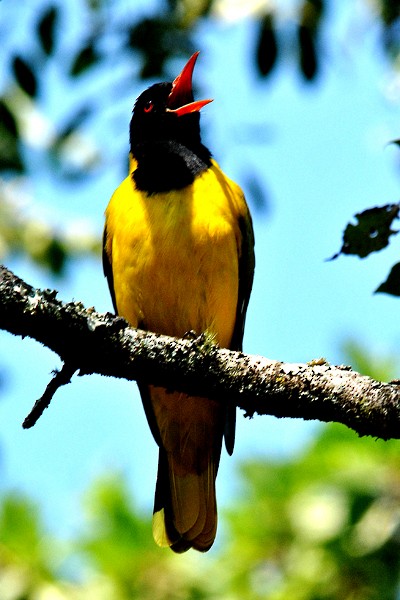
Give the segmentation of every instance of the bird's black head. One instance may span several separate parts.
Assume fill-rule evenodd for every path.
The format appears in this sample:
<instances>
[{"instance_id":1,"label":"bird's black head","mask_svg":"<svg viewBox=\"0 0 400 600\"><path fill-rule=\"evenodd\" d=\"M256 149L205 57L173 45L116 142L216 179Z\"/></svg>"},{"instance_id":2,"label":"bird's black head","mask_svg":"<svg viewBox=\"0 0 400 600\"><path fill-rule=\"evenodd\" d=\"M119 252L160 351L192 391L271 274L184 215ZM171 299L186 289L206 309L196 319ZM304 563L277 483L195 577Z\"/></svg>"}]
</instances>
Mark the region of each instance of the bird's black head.
<instances>
[{"instance_id":1,"label":"bird's black head","mask_svg":"<svg viewBox=\"0 0 400 600\"><path fill-rule=\"evenodd\" d=\"M172 89L172 83L160 83L152 86L143 92L136 101L133 111L130 128L130 137L131 149L135 155L135 148L143 144L172 141L193 145L198 144L200 140L199 112L195 112L179 115L172 109L169 99ZM193 97L189 102L193 101Z\"/></svg>"},{"instance_id":2,"label":"bird's black head","mask_svg":"<svg viewBox=\"0 0 400 600\"><path fill-rule=\"evenodd\" d=\"M198 54L197 52L190 59L178 77L171 83L161 83L151 86L139 96L134 106L130 127L130 144L131 152L138 165L133 177L137 187L150 193L179 189L191 183L197 174L210 166L210 152L201 144L200 129L200 109L212 100L194 101L192 89L192 73Z\"/></svg>"}]
</instances>

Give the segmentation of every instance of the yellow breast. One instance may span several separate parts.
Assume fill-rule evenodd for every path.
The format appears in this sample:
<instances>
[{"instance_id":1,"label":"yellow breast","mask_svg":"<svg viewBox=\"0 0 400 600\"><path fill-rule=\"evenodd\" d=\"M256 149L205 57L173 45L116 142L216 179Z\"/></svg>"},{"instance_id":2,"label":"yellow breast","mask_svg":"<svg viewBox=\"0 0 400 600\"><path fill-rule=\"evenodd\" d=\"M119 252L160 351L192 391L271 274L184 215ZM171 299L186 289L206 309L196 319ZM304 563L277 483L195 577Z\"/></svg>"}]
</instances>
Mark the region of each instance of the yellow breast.
<instances>
[{"instance_id":1,"label":"yellow breast","mask_svg":"<svg viewBox=\"0 0 400 600\"><path fill-rule=\"evenodd\" d=\"M106 211L106 225L107 229L106 250L112 265L114 288L118 312L134 326L140 326L153 331L181 337L188 329L199 333L206 330L215 334L220 346L229 346L235 322L238 292L238 263L241 243L238 220L246 211L243 195L239 187L226 177L214 161L212 166L197 178L193 184L181 190L156 194L150 196L136 189L130 176L123 181L114 194Z\"/></svg>"}]
</instances>

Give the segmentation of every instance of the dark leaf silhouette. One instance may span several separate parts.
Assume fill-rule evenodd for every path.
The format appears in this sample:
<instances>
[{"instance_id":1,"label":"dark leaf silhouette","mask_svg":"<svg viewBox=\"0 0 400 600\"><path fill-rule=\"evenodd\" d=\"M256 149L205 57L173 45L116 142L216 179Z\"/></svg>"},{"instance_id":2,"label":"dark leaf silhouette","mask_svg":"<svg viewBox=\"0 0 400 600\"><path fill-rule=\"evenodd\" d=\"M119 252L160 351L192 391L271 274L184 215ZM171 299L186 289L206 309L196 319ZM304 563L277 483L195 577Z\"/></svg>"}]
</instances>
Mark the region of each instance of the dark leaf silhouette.
<instances>
[{"instance_id":1,"label":"dark leaf silhouette","mask_svg":"<svg viewBox=\"0 0 400 600\"><path fill-rule=\"evenodd\" d=\"M64 271L66 264L67 258L67 254L66 250L64 246L57 238L53 238L46 249L43 256L43 263L56 275L62 275Z\"/></svg>"},{"instance_id":2,"label":"dark leaf silhouette","mask_svg":"<svg viewBox=\"0 0 400 600\"><path fill-rule=\"evenodd\" d=\"M341 254L348 254L357 255L361 258L364 258L373 252L376 252L386 247L389 243L390 236L398 233L398 231L392 229L392 224L395 219L399 217L400 208L400 204L391 204L380 207L375 207L364 211L355 215L357 222L356 224L349 223L346 228L343 235L343 244L341 250L332 257L333 260Z\"/></svg>"},{"instance_id":3,"label":"dark leaf silhouette","mask_svg":"<svg viewBox=\"0 0 400 600\"><path fill-rule=\"evenodd\" d=\"M278 53L278 49L275 29L273 15L269 13L262 18L261 23L257 46L256 57L257 66L260 74L263 76L267 76L272 70L276 63Z\"/></svg>"},{"instance_id":4,"label":"dark leaf silhouette","mask_svg":"<svg viewBox=\"0 0 400 600\"><path fill-rule=\"evenodd\" d=\"M24 166L21 158L18 140L18 127L14 116L2 99L0 99L0 172L5 172L10 171L20 173L24 172Z\"/></svg>"},{"instance_id":5,"label":"dark leaf silhouette","mask_svg":"<svg viewBox=\"0 0 400 600\"><path fill-rule=\"evenodd\" d=\"M70 72L71 76L75 77L80 75L95 64L100 60L100 56L97 51L95 47L94 43L91 39L85 46L81 48L75 57L70 68Z\"/></svg>"},{"instance_id":6,"label":"dark leaf silhouette","mask_svg":"<svg viewBox=\"0 0 400 600\"><path fill-rule=\"evenodd\" d=\"M298 29L299 57L301 73L307 81L311 81L315 79L318 71L318 62L316 44L314 31L309 27L301 24Z\"/></svg>"},{"instance_id":7,"label":"dark leaf silhouette","mask_svg":"<svg viewBox=\"0 0 400 600\"><path fill-rule=\"evenodd\" d=\"M19 56L14 56L12 63L12 67L15 79L20 87L32 98L36 97L37 91L37 80L33 70L29 64L25 60Z\"/></svg>"},{"instance_id":8,"label":"dark leaf silhouette","mask_svg":"<svg viewBox=\"0 0 400 600\"><path fill-rule=\"evenodd\" d=\"M18 145L16 142L15 138L9 138L3 135L0 127L0 172L6 172L23 173L25 169L23 164Z\"/></svg>"},{"instance_id":9,"label":"dark leaf silhouette","mask_svg":"<svg viewBox=\"0 0 400 600\"><path fill-rule=\"evenodd\" d=\"M400 4L399 0L381 0L381 5L380 9L383 22L387 25L390 25L398 19L400 15Z\"/></svg>"},{"instance_id":10,"label":"dark leaf silhouette","mask_svg":"<svg viewBox=\"0 0 400 600\"><path fill-rule=\"evenodd\" d=\"M375 293L386 293L395 296L400 296L400 263L396 263L392 268L387 278L375 291Z\"/></svg>"},{"instance_id":11,"label":"dark leaf silhouette","mask_svg":"<svg viewBox=\"0 0 400 600\"><path fill-rule=\"evenodd\" d=\"M9 134L16 138L18 137L18 130L15 118L14 116L8 108L4 101L0 99L0 126L2 130L6 130Z\"/></svg>"},{"instance_id":12,"label":"dark leaf silhouette","mask_svg":"<svg viewBox=\"0 0 400 600\"><path fill-rule=\"evenodd\" d=\"M303 77L308 81L312 81L317 77L319 66L319 57L318 38L320 22L324 11L324 4L323 0L305 0L301 6L298 31L299 58L300 68Z\"/></svg>"},{"instance_id":13,"label":"dark leaf silhouette","mask_svg":"<svg viewBox=\"0 0 400 600\"><path fill-rule=\"evenodd\" d=\"M58 16L58 9L54 6L50 6L43 14L38 22L37 27L37 31L41 46L46 55L49 56L53 53L55 42L55 29Z\"/></svg>"},{"instance_id":14,"label":"dark leaf silhouette","mask_svg":"<svg viewBox=\"0 0 400 600\"><path fill-rule=\"evenodd\" d=\"M140 75L143 79L148 78L165 76L165 64L167 60L175 56L186 56L194 51L189 39L190 32L180 27L173 18L159 17L154 18L144 18L132 26L128 32L128 47L136 51L139 50L143 58L143 62Z\"/></svg>"}]
</instances>

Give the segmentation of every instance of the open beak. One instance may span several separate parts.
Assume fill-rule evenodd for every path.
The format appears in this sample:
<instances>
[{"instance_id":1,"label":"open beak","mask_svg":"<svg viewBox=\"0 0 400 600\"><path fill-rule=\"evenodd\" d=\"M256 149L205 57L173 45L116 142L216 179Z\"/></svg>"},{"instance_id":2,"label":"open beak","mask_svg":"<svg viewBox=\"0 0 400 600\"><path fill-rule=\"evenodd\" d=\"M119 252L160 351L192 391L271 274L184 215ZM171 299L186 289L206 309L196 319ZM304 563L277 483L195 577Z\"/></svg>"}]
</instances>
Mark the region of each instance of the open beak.
<instances>
[{"instance_id":1,"label":"open beak","mask_svg":"<svg viewBox=\"0 0 400 600\"><path fill-rule=\"evenodd\" d=\"M175 113L178 116L200 111L202 107L213 101L210 99L195 101L194 102L192 86L192 77L194 68L199 52L195 52L188 61L179 75L175 79L172 84L172 89L169 96L168 101L167 111Z\"/></svg>"}]
</instances>

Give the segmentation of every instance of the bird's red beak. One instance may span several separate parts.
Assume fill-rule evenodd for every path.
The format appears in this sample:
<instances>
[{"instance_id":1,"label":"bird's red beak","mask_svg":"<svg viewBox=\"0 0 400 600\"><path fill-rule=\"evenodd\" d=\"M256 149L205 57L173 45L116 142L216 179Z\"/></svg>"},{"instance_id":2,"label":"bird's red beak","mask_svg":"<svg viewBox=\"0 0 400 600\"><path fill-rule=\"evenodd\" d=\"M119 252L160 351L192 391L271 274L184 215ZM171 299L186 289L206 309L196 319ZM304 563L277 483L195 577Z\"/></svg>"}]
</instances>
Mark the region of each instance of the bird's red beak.
<instances>
[{"instance_id":1,"label":"bird's red beak","mask_svg":"<svg viewBox=\"0 0 400 600\"><path fill-rule=\"evenodd\" d=\"M212 102L212 99L193 101L192 78L194 68L199 52L195 52L188 61L179 75L175 79L172 84L172 89L169 96L167 111L175 113L178 116L200 111L202 107L211 102Z\"/></svg>"}]
</instances>

